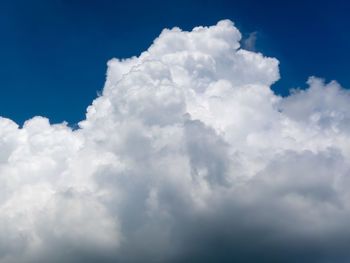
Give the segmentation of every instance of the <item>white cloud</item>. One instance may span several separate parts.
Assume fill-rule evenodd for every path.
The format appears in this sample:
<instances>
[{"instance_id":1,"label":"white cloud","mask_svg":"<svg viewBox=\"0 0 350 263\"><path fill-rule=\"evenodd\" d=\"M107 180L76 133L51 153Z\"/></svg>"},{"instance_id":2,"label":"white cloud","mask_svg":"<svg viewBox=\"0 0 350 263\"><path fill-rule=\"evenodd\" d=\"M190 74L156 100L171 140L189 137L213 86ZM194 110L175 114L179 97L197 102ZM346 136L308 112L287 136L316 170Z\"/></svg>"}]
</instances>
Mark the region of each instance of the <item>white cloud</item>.
<instances>
[{"instance_id":1,"label":"white cloud","mask_svg":"<svg viewBox=\"0 0 350 263\"><path fill-rule=\"evenodd\" d=\"M12 120L0 118L0 262L116 262L190 262L257 261L263 253L268 262L317 262L350 260L350 255L343 243L349 241L348 221L350 214L349 176L350 166L350 93L335 82L325 84L322 80L312 77L307 90L293 92L289 97L283 98L274 94L269 86L279 79L278 60L238 48L241 35L231 21L225 20L212 27L198 27L187 33L177 28L163 31L150 48L139 56L124 60L113 59L108 62L107 80L102 94L88 107L86 119L79 124L80 129L72 131L65 123L50 125L46 118L36 117L27 121L21 130Z\"/></svg>"}]
</instances>

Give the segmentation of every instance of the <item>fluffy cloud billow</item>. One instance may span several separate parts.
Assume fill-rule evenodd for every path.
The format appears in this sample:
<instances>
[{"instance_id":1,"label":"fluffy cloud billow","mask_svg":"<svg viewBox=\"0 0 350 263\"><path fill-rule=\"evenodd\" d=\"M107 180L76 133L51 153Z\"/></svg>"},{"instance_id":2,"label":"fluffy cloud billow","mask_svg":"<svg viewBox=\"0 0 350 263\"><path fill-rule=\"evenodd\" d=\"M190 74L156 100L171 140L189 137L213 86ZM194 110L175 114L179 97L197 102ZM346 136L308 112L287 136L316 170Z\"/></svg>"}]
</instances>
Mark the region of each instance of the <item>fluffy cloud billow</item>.
<instances>
[{"instance_id":1,"label":"fluffy cloud billow","mask_svg":"<svg viewBox=\"0 0 350 263\"><path fill-rule=\"evenodd\" d=\"M149 48L138 57L121 60L113 59L108 62L107 78L103 92L87 109L86 119L79 123L79 129L73 130L64 123L51 125L45 117L35 117L25 122L21 129L10 119L0 118L0 263L63 262L333 262L350 262L350 228L350 92L335 82L326 83L321 79L310 77L307 90L295 90L287 97L279 97L269 87L279 79L278 60L239 48L241 35L232 22L225 20L212 27L197 27L188 33L177 28L165 29Z\"/></svg>"}]
</instances>

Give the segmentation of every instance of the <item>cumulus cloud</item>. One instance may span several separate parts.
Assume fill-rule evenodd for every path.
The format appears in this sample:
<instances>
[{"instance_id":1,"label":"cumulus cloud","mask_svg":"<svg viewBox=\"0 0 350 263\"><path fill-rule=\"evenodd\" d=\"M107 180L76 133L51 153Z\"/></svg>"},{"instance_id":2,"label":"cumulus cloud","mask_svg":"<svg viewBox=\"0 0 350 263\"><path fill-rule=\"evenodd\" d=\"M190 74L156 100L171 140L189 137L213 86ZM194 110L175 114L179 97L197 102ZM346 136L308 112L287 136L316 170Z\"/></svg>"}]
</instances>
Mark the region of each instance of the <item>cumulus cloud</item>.
<instances>
[{"instance_id":1,"label":"cumulus cloud","mask_svg":"<svg viewBox=\"0 0 350 263\"><path fill-rule=\"evenodd\" d=\"M51 125L45 117L33 117L20 128L11 120L0 117L0 263L59 262L308 262L348 262L350 258L349 246L350 188L350 93L335 82L327 83L313 76L308 80L309 88L305 90L294 90L289 97L279 97L269 87L279 79L278 60L240 48L241 35L232 22L225 20L212 27L196 27L189 33L176 28L164 30L147 51L138 56L123 60L113 59L108 62L107 78L103 92L87 109L86 119L79 123L79 129L73 130L64 123Z\"/></svg>"}]
</instances>

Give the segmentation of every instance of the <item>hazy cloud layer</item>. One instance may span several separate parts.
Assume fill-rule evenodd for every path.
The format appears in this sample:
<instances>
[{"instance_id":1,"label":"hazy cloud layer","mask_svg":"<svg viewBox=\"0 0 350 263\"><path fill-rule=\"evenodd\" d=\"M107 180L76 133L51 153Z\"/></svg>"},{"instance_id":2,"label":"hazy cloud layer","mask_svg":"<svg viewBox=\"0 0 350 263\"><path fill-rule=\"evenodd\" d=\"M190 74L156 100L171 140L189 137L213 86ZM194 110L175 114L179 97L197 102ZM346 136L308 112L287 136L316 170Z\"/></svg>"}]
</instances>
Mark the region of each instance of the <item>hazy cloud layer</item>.
<instances>
[{"instance_id":1,"label":"hazy cloud layer","mask_svg":"<svg viewBox=\"0 0 350 263\"><path fill-rule=\"evenodd\" d=\"M320 79L312 77L308 80L309 88L305 90L295 90L286 98L275 95L269 86L279 79L278 60L239 48L240 34L231 21L225 20L212 27L198 27L187 33L177 28L165 29L148 50L139 56L124 60L113 59L108 62L107 80L102 94L87 109L86 120L79 123L80 129L72 131L65 123L50 125L46 118L36 117L27 121L21 129L9 119L0 118L0 263L58 262L322 262L350 262L350 227L350 92L342 88L335 82L325 83Z\"/></svg>"}]
</instances>

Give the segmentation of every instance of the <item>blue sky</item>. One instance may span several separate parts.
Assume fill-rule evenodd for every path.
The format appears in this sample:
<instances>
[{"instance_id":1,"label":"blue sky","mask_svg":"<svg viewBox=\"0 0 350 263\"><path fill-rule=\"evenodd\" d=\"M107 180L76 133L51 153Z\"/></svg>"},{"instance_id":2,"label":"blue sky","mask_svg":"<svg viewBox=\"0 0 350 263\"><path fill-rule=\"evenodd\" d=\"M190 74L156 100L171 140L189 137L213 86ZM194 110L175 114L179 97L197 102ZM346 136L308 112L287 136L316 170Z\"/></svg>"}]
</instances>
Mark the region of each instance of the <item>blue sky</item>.
<instances>
[{"instance_id":1,"label":"blue sky","mask_svg":"<svg viewBox=\"0 0 350 263\"><path fill-rule=\"evenodd\" d=\"M39 115L48 117L52 123L67 121L72 125L84 118L86 109L104 85L106 68L106 62L113 57L124 58L139 54L146 49L159 34L162 29L177 26L185 30L189 30L198 25L213 25L219 20L227 18L234 22L246 39L251 32L256 32L255 50L279 59L281 78L273 87L276 92L285 95L290 88L306 87L305 81L312 75L324 78L328 81L335 79L345 88L350 87L350 79L348 69L350 38L347 31L350 25L348 17L350 6L346 1L228 1L221 0L211 1L115 1L104 0L94 1L39 0L26 1L15 0L0 2L0 56L1 60L0 73L0 115L10 118L20 124L29 118Z\"/></svg>"}]
</instances>

